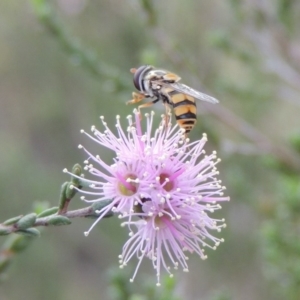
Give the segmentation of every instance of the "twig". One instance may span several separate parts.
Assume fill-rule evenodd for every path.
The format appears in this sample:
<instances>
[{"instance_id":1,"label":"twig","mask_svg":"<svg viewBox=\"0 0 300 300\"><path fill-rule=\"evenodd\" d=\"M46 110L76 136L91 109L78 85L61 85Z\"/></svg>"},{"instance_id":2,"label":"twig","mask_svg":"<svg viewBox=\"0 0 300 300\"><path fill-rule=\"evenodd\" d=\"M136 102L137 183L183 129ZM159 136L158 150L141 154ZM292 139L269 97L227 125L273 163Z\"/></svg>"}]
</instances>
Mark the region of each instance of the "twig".
<instances>
[{"instance_id":1,"label":"twig","mask_svg":"<svg viewBox=\"0 0 300 300\"><path fill-rule=\"evenodd\" d=\"M30 214L35 221L27 227L23 225L22 219L29 215L23 216L24 217L19 216L20 218L17 222L10 225L5 225L5 222L0 225L0 235L7 235L13 233L26 233L26 229L34 227L42 226L46 226L55 225L53 226L62 225L67 225L72 222L68 219L81 217L90 218L97 218L98 216L97 211L109 204L110 201L101 202L97 202L90 206L83 208L66 212L62 214L55 213L45 217L35 218L34 214ZM112 211L104 217L109 217L113 215ZM55 207L54 210L58 211L58 207Z\"/></svg>"}]
</instances>

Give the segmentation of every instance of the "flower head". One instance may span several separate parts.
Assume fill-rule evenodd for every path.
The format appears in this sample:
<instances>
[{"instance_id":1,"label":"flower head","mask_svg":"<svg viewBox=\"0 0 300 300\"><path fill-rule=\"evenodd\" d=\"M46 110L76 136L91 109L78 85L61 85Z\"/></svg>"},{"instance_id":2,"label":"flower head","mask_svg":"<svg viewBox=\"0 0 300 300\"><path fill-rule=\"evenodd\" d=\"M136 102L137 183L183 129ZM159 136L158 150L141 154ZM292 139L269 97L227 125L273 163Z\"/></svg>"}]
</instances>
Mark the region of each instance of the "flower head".
<instances>
[{"instance_id":1,"label":"flower head","mask_svg":"<svg viewBox=\"0 0 300 300\"><path fill-rule=\"evenodd\" d=\"M162 267L172 276L170 263L176 269L181 266L184 271L188 271L186 252L195 252L203 259L207 258L202 247L208 247L215 249L223 240L213 236L210 231L220 231L225 225L223 219L219 220L211 218L209 214L222 207L217 202L228 201L230 197L223 197L224 188L216 177L218 173L215 165L219 162L214 151L211 155L205 155L203 148L207 140L205 133L200 140L193 142L183 136L183 131L176 126L165 124L164 119L158 128L153 128L153 117L154 113L146 114L142 121L138 112L134 110L134 118L128 117L128 126L126 132L122 129L119 116L117 119L117 133L113 133L108 127L102 116L101 119L105 130L101 132L92 127L94 136L86 134L100 145L110 149L114 154L114 164L108 164L103 161L100 156L91 154L88 150L84 149L88 156L86 169L95 176L96 180L81 179L84 183L88 183L91 189L82 193L94 196L92 200L83 199L88 202L105 201L112 199L111 203L99 211L99 217L87 233L110 211L118 213L120 218L125 220L121 225L129 227L130 237L123 247L122 253L119 258L121 267L125 266L134 255L138 258L138 264L132 279L133 280L144 257L150 258L156 271L159 285L160 279L160 274ZM142 129L142 122L146 122L146 127Z\"/></svg>"}]
</instances>

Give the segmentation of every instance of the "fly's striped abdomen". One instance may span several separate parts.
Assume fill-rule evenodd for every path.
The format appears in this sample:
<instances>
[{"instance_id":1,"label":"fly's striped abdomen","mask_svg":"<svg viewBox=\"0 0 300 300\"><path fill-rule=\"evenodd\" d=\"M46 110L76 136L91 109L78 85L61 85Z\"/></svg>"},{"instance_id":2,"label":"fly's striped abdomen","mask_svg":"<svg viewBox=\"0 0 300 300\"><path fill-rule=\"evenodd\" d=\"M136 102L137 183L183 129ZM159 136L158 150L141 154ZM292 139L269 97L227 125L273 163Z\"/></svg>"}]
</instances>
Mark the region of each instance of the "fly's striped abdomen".
<instances>
[{"instance_id":1,"label":"fly's striped abdomen","mask_svg":"<svg viewBox=\"0 0 300 300\"><path fill-rule=\"evenodd\" d=\"M181 128L184 128L186 133L188 133L192 130L195 125L197 120L196 111L196 106L194 97L184 94L174 90L174 91L168 93L170 97L170 101L173 107L175 116L178 124Z\"/></svg>"}]
</instances>

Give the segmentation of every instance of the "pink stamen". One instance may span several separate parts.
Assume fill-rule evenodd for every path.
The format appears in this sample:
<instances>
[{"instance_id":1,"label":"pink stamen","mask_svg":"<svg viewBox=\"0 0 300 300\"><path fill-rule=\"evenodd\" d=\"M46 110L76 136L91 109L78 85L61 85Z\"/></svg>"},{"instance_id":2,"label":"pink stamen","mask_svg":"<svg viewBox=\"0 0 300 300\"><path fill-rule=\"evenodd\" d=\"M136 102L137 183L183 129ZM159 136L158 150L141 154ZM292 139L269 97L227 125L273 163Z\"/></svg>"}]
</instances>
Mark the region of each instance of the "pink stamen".
<instances>
[{"instance_id":1,"label":"pink stamen","mask_svg":"<svg viewBox=\"0 0 300 300\"><path fill-rule=\"evenodd\" d=\"M141 117L140 113L135 113L135 117L136 131L137 136L140 147L143 152L144 150L145 145L144 142L141 140L142 136L141 119Z\"/></svg>"},{"instance_id":2,"label":"pink stamen","mask_svg":"<svg viewBox=\"0 0 300 300\"><path fill-rule=\"evenodd\" d=\"M185 172L185 168L181 168L181 169L172 174L169 179L171 181L175 180L175 179L183 173Z\"/></svg>"}]
</instances>

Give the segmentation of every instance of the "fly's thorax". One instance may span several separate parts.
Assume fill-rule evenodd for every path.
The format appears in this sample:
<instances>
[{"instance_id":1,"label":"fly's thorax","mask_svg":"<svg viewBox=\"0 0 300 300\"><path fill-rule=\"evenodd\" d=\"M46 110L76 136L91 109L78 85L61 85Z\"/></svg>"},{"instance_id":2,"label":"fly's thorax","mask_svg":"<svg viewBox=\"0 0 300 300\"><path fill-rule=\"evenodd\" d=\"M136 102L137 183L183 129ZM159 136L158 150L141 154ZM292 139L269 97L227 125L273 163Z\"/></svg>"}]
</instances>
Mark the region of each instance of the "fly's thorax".
<instances>
[{"instance_id":1,"label":"fly's thorax","mask_svg":"<svg viewBox=\"0 0 300 300\"><path fill-rule=\"evenodd\" d=\"M152 96L156 96L157 97L161 91L162 87L162 80L163 76L166 72L162 70L153 69L146 74L144 78L144 82L145 92Z\"/></svg>"},{"instance_id":2,"label":"fly's thorax","mask_svg":"<svg viewBox=\"0 0 300 300\"><path fill-rule=\"evenodd\" d=\"M145 79L146 79L153 83L158 85L161 84L161 85L174 83L180 81L181 77L180 78L177 74L169 72L169 71L158 69L152 69L145 75Z\"/></svg>"},{"instance_id":3,"label":"fly's thorax","mask_svg":"<svg viewBox=\"0 0 300 300\"><path fill-rule=\"evenodd\" d=\"M177 75L168 71L160 69L156 69L152 66L145 65L138 68L135 72L133 81L136 88L143 93L152 97L156 97L160 99L164 99L166 102L167 93L164 89L168 84L176 82L182 79ZM161 93L165 96L160 97Z\"/></svg>"}]
</instances>

